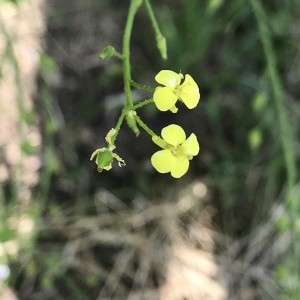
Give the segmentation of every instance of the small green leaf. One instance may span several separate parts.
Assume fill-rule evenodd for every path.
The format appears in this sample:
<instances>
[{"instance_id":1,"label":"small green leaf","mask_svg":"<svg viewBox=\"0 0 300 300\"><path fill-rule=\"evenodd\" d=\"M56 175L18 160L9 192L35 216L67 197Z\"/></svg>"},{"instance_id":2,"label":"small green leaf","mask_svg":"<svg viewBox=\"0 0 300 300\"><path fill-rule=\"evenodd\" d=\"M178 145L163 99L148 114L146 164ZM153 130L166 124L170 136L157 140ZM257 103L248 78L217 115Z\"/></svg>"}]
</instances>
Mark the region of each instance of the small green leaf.
<instances>
[{"instance_id":1,"label":"small green leaf","mask_svg":"<svg viewBox=\"0 0 300 300\"><path fill-rule=\"evenodd\" d=\"M122 55L116 51L114 47L110 45L108 46L107 46L99 53L99 57L102 59L110 58L111 57L115 56L121 58L122 58Z\"/></svg>"},{"instance_id":2,"label":"small green leaf","mask_svg":"<svg viewBox=\"0 0 300 300\"><path fill-rule=\"evenodd\" d=\"M262 134L260 129L256 128L255 128L250 131L248 136L248 140L250 147L252 150L256 150L261 144L262 140Z\"/></svg>"},{"instance_id":3,"label":"small green leaf","mask_svg":"<svg viewBox=\"0 0 300 300\"><path fill-rule=\"evenodd\" d=\"M267 96L265 91L259 91L256 95L253 100L253 110L256 112L261 112L264 107L266 106L267 100Z\"/></svg>"}]
</instances>

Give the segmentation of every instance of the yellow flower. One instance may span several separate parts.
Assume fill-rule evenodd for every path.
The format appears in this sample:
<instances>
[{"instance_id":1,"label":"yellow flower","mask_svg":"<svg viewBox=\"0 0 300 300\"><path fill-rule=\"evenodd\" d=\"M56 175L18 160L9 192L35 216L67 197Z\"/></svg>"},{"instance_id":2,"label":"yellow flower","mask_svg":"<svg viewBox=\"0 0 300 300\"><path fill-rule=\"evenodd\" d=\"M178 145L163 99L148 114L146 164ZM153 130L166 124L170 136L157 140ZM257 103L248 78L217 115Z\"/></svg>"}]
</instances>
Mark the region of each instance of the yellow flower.
<instances>
[{"instance_id":1,"label":"yellow flower","mask_svg":"<svg viewBox=\"0 0 300 300\"><path fill-rule=\"evenodd\" d=\"M193 157L199 153L200 148L198 143L197 138L193 132L186 140L186 135L184 131L179 125L172 124L162 129L161 133L163 140L157 136L152 137L153 142L160 146L163 150L158 151L152 155L151 162L154 168L160 173L166 173L170 172L174 178L179 178L183 176L187 171L189 167L189 162Z\"/></svg>"},{"instance_id":2,"label":"yellow flower","mask_svg":"<svg viewBox=\"0 0 300 300\"><path fill-rule=\"evenodd\" d=\"M170 110L174 113L176 113L178 109L175 105L178 99L182 101L190 110L196 107L198 103L200 98L200 94L198 86L191 76L187 73L182 84L181 85L181 80L185 77L180 73L178 74L170 70L162 70L156 75L155 80L159 83L165 87L160 86L156 88L154 93L153 98L155 104L159 110L164 111Z\"/></svg>"}]
</instances>

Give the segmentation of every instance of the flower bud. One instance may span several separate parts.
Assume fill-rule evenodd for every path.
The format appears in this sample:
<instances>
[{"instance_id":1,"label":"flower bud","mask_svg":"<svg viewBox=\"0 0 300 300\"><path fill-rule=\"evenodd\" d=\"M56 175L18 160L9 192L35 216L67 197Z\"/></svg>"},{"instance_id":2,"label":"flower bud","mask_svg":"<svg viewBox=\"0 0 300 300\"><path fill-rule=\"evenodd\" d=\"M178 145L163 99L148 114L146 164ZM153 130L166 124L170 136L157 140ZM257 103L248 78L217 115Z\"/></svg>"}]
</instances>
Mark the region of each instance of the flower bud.
<instances>
[{"instance_id":1,"label":"flower bud","mask_svg":"<svg viewBox=\"0 0 300 300\"><path fill-rule=\"evenodd\" d=\"M109 45L107 46L99 53L99 57L102 59L104 59L109 58L115 56L121 58L122 58L122 55L118 52L117 52L113 46Z\"/></svg>"},{"instance_id":2,"label":"flower bud","mask_svg":"<svg viewBox=\"0 0 300 300\"><path fill-rule=\"evenodd\" d=\"M136 135L137 137L140 133L139 128L137 126L135 118L136 112L131 110L131 111L128 112L126 116L126 120L128 125L133 131Z\"/></svg>"},{"instance_id":3,"label":"flower bud","mask_svg":"<svg viewBox=\"0 0 300 300\"><path fill-rule=\"evenodd\" d=\"M102 169L106 169L107 170L111 169L111 165L113 160L113 155L111 151L107 149L103 149L103 150L98 152L97 155L96 159L96 163L98 167L98 171L102 171Z\"/></svg>"},{"instance_id":4,"label":"flower bud","mask_svg":"<svg viewBox=\"0 0 300 300\"><path fill-rule=\"evenodd\" d=\"M164 36L161 35L156 37L157 42L157 46L163 59L167 60L167 47L166 40Z\"/></svg>"}]
</instances>

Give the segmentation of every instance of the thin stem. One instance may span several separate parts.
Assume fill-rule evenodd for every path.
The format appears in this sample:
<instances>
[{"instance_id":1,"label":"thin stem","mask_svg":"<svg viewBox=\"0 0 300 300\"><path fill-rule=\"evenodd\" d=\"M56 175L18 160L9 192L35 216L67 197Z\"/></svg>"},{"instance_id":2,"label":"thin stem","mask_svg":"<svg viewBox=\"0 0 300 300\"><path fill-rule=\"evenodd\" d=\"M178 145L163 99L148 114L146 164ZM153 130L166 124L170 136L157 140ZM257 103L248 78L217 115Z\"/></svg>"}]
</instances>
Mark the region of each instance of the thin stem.
<instances>
[{"instance_id":1,"label":"thin stem","mask_svg":"<svg viewBox=\"0 0 300 300\"><path fill-rule=\"evenodd\" d=\"M142 128L152 137L156 136L158 135L154 133L140 118L136 115L134 116L136 117L134 117L136 121L140 126Z\"/></svg>"},{"instance_id":2,"label":"thin stem","mask_svg":"<svg viewBox=\"0 0 300 300\"><path fill-rule=\"evenodd\" d=\"M144 0L149 16L155 33L157 42L157 46L160 52L163 59L167 59L167 49L165 37L162 34L158 25L158 23L154 14L151 4L150 0Z\"/></svg>"},{"instance_id":3,"label":"thin stem","mask_svg":"<svg viewBox=\"0 0 300 300\"><path fill-rule=\"evenodd\" d=\"M155 32L155 35L158 36L162 36L162 34L159 28L158 23L154 14L151 3L149 0L144 0L146 7L148 11L149 16L151 20L153 28Z\"/></svg>"},{"instance_id":4,"label":"thin stem","mask_svg":"<svg viewBox=\"0 0 300 300\"><path fill-rule=\"evenodd\" d=\"M122 110L122 112L115 127L116 133L116 134L112 137L111 142L113 145L115 141L120 129L124 119L128 112L128 108L126 107L125 106Z\"/></svg>"},{"instance_id":5,"label":"thin stem","mask_svg":"<svg viewBox=\"0 0 300 300\"><path fill-rule=\"evenodd\" d=\"M138 83L133 80L132 79L130 83L131 85L132 86L138 89L147 91L152 93L152 92L156 91L154 90L156 89L150 86Z\"/></svg>"},{"instance_id":6,"label":"thin stem","mask_svg":"<svg viewBox=\"0 0 300 300\"><path fill-rule=\"evenodd\" d=\"M113 55L116 57L120 59L121 60L123 60L124 56L123 58L123 55L118 52L117 52Z\"/></svg>"},{"instance_id":7,"label":"thin stem","mask_svg":"<svg viewBox=\"0 0 300 300\"><path fill-rule=\"evenodd\" d=\"M149 98L151 99L147 99L145 100L140 102L132 107L132 110L135 110L142 107L154 102L153 99L154 98Z\"/></svg>"},{"instance_id":8,"label":"thin stem","mask_svg":"<svg viewBox=\"0 0 300 300\"><path fill-rule=\"evenodd\" d=\"M116 57L120 59L121 60L123 60L124 57L123 54L120 53L116 51L114 55Z\"/></svg>"},{"instance_id":9,"label":"thin stem","mask_svg":"<svg viewBox=\"0 0 300 300\"><path fill-rule=\"evenodd\" d=\"M129 8L129 10L125 27L123 42L123 64L124 82L124 86L126 98L126 103L127 107L132 106L133 104L132 95L130 86L131 80L130 56L130 42L132 29L135 16L136 13L139 7L140 2L136 0L131 0Z\"/></svg>"}]
</instances>

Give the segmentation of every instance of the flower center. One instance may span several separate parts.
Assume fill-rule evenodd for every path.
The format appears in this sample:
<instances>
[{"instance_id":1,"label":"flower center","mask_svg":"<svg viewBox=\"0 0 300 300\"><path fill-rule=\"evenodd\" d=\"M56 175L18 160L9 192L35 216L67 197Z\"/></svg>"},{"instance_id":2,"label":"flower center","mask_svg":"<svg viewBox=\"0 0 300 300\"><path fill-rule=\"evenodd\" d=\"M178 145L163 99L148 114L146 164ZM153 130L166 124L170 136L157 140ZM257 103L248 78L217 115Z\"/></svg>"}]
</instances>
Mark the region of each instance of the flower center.
<instances>
[{"instance_id":1,"label":"flower center","mask_svg":"<svg viewBox=\"0 0 300 300\"><path fill-rule=\"evenodd\" d=\"M178 97L176 98L179 98L179 94L181 85L179 83L173 90L174 94Z\"/></svg>"},{"instance_id":2,"label":"flower center","mask_svg":"<svg viewBox=\"0 0 300 300\"><path fill-rule=\"evenodd\" d=\"M177 157L182 156L186 156L186 154L184 150L184 146L183 148L181 143L180 145L175 146L172 148L171 149L171 153L172 151L173 155Z\"/></svg>"}]
</instances>

